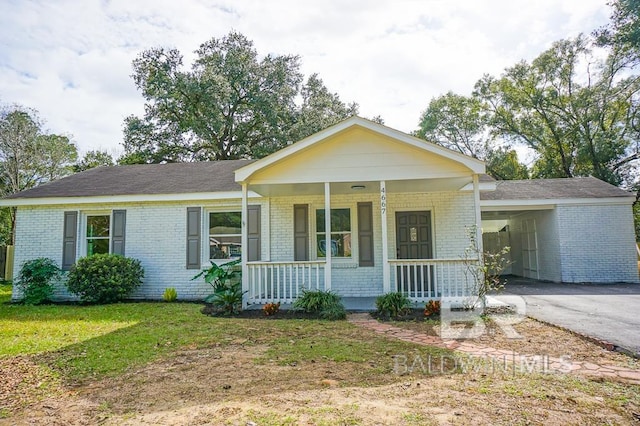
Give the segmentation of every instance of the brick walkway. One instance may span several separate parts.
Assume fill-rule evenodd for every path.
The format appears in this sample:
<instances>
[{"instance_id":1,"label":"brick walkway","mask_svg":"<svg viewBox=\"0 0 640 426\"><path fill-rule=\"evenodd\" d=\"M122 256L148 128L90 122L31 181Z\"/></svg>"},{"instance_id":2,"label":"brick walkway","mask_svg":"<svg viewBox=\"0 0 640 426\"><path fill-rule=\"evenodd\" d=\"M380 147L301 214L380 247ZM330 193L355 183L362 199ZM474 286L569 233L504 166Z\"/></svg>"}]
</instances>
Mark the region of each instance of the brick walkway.
<instances>
[{"instance_id":1,"label":"brick walkway","mask_svg":"<svg viewBox=\"0 0 640 426\"><path fill-rule=\"evenodd\" d=\"M378 322L367 313L356 313L348 315L348 321L358 326L392 338L421 345L438 347L457 351L471 357L515 363L529 367L534 366L535 362L541 362L536 368L540 371L548 373L561 373L576 374L595 377L606 377L633 384L640 384L640 370L608 365L600 365L587 362L573 362L559 358L549 357L536 358L529 355L522 355L509 350L502 350L475 344L462 340L443 340L439 337L428 335L414 331L401 328L385 323Z\"/></svg>"}]
</instances>

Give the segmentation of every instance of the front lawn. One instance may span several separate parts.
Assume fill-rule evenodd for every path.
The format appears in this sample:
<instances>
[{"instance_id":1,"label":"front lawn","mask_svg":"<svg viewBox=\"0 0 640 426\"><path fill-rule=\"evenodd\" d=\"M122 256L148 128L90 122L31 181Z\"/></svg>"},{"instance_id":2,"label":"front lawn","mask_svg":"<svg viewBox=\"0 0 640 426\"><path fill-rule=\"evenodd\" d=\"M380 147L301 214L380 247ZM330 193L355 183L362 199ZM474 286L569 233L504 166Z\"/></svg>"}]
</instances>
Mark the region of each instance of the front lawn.
<instances>
[{"instance_id":1,"label":"front lawn","mask_svg":"<svg viewBox=\"0 0 640 426\"><path fill-rule=\"evenodd\" d=\"M335 322L299 319L268 320L212 317L201 314L202 305L187 303L124 303L102 306L53 305L33 307L9 304L10 286L2 285L0 293L0 424L227 424L283 425L287 424L523 424L632 424L640 411L640 386L554 374L508 374L504 372L466 371L456 367L456 356L451 352L390 339L342 320ZM395 370L398 354L411 365L414 360L433 361L434 372L417 369L412 374ZM563 335L553 330L544 330L551 345L562 345Z\"/></svg>"}]
</instances>

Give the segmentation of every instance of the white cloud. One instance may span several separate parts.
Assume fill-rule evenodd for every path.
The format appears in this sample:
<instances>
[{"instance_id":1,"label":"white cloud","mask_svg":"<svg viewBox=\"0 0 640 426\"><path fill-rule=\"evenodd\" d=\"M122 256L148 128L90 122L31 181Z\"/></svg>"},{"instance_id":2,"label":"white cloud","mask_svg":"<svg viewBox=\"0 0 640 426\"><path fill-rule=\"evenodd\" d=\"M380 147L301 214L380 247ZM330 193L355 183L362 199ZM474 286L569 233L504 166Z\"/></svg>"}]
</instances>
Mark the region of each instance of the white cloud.
<instances>
[{"instance_id":1,"label":"white cloud","mask_svg":"<svg viewBox=\"0 0 640 426\"><path fill-rule=\"evenodd\" d=\"M143 112L143 100L130 78L132 61L141 50L157 46L177 47L191 62L195 48L212 37L222 37L234 28L252 39L260 53L297 54L302 55L302 70L307 75L317 71L330 90L339 93L343 101L357 101L364 116L381 115L389 126L408 132L416 128L420 114L431 98L450 90L467 94L483 73L497 74L520 59L531 59L556 40L590 31L606 22L609 11L602 0L541 0L537 1L479 0L473 1L413 0L300 1L223 0L213 5L208 1L149 0L145 1L111 0L22 1L0 2L0 102L15 102L38 109L52 131L72 134L82 151L93 149L119 149L123 117Z\"/></svg>"}]
</instances>

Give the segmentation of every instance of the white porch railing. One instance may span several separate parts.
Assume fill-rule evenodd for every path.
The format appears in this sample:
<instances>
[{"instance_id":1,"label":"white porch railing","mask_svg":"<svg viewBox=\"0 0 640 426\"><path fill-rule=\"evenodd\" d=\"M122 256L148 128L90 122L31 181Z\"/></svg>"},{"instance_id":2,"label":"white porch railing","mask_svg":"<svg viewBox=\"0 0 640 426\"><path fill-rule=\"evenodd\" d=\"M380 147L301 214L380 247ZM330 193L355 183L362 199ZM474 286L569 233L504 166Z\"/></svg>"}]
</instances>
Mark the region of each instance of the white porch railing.
<instances>
[{"instance_id":1,"label":"white porch railing","mask_svg":"<svg viewBox=\"0 0 640 426\"><path fill-rule=\"evenodd\" d=\"M291 303L301 295L303 289L324 290L325 261L300 261L298 262L247 262L248 272L248 287L247 300L249 304L261 304L274 302Z\"/></svg>"},{"instance_id":2,"label":"white porch railing","mask_svg":"<svg viewBox=\"0 0 640 426\"><path fill-rule=\"evenodd\" d=\"M391 291L403 292L411 299L419 302L442 298L461 299L470 296L474 288L472 277L467 271L467 266L462 259L426 259L402 260L390 259Z\"/></svg>"}]
</instances>

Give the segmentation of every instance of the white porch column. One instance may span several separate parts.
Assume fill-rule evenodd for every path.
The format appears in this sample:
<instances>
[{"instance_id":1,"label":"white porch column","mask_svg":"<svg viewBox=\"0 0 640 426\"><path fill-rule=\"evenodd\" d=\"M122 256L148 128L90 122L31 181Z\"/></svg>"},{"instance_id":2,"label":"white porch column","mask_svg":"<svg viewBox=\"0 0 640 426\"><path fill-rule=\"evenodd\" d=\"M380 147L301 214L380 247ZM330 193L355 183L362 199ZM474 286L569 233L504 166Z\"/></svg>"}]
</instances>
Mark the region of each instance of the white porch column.
<instances>
[{"instance_id":1,"label":"white porch column","mask_svg":"<svg viewBox=\"0 0 640 426\"><path fill-rule=\"evenodd\" d=\"M242 183L241 219L241 257L242 279L242 291L247 292L249 289L249 281L247 260L248 252L248 187L247 183ZM243 308L246 308L248 304L248 293L244 293L242 302Z\"/></svg>"},{"instance_id":2,"label":"white porch column","mask_svg":"<svg viewBox=\"0 0 640 426\"><path fill-rule=\"evenodd\" d=\"M476 236L477 242L477 246L479 253L483 253L483 242L482 238L481 217L480 199L479 182L479 175L474 173L473 178L473 188L474 198L475 216Z\"/></svg>"},{"instance_id":3,"label":"white porch column","mask_svg":"<svg viewBox=\"0 0 640 426\"><path fill-rule=\"evenodd\" d=\"M332 260L331 228L331 206L330 183L325 181L324 186L325 208L325 256L326 260L325 269L325 291L331 290Z\"/></svg>"},{"instance_id":4,"label":"white porch column","mask_svg":"<svg viewBox=\"0 0 640 426\"><path fill-rule=\"evenodd\" d=\"M389 261L388 242L387 217L387 204L386 181L380 181L380 196L381 218L382 253L383 279L383 292L387 293L391 292L390 271Z\"/></svg>"}]
</instances>

